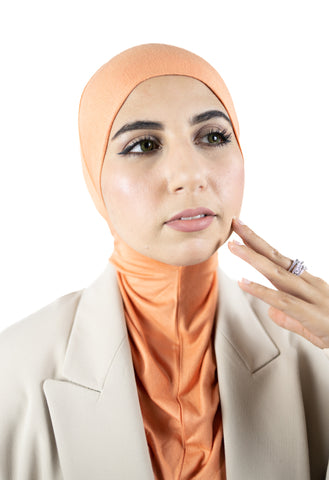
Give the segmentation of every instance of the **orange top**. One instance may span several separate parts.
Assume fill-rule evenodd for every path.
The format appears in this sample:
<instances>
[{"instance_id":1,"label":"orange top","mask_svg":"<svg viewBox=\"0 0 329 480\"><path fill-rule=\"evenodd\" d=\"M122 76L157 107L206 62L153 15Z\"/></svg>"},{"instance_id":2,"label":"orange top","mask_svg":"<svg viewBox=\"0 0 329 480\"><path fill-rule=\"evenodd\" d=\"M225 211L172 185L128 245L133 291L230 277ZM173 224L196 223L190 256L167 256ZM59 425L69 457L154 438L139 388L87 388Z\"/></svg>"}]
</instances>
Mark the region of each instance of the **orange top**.
<instances>
[{"instance_id":1,"label":"orange top","mask_svg":"<svg viewBox=\"0 0 329 480\"><path fill-rule=\"evenodd\" d=\"M121 241L116 241L114 253L110 259L117 269L120 290L123 300L142 414L156 480L225 479L225 466L223 436L216 365L212 337L217 301L217 253L201 264L184 267L172 266L153 260L138 253Z\"/></svg>"}]
</instances>

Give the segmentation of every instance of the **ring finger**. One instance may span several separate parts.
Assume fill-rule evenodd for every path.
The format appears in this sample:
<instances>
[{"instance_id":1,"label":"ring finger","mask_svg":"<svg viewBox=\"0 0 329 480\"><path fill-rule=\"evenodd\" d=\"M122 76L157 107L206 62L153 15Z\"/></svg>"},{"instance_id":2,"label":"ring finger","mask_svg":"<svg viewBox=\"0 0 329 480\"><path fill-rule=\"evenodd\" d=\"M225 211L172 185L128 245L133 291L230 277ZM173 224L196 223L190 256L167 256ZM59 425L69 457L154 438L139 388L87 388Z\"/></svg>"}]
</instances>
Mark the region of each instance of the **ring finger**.
<instances>
[{"instance_id":1,"label":"ring finger","mask_svg":"<svg viewBox=\"0 0 329 480\"><path fill-rule=\"evenodd\" d=\"M303 300L313 303L318 292L311 286L298 277L292 274L288 271L252 249L244 245L238 244L234 242L229 242L230 251L244 260L255 268L261 273L278 289L295 296Z\"/></svg>"},{"instance_id":2,"label":"ring finger","mask_svg":"<svg viewBox=\"0 0 329 480\"><path fill-rule=\"evenodd\" d=\"M253 250L267 258L277 265L288 271L292 263L291 259L283 255L275 249L264 240L260 237L254 232L246 225L238 219L233 219L233 228L236 233L242 238L245 244L253 249ZM305 270L299 277L309 283L313 283L314 277Z\"/></svg>"}]
</instances>

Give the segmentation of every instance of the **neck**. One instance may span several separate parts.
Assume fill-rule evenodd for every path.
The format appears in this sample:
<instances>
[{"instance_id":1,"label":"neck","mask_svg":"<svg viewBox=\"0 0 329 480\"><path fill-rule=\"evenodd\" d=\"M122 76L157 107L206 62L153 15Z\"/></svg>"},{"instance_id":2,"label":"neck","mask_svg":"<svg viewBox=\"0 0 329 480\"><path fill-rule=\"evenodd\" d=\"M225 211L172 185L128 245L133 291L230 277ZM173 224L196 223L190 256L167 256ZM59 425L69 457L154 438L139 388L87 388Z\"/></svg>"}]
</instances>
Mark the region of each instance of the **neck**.
<instances>
[{"instance_id":1,"label":"neck","mask_svg":"<svg viewBox=\"0 0 329 480\"><path fill-rule=\"evenodd\" d=\"M211 299L211 305L215 306L217 299L217 269L218 261L217 252L204 262L190 266L176 266L163 263L145 256L137 252L120 240L115 242L115 248L110 260L115 265L118 275L118 280L126 311L131 309L135 310L139 317L161 318L167 325L175 323L178 319L188 327L195 317L196 312L203 306L207 305Z\"/></svg>"},{"instance_id":2,"label":"neck","mask_svg":"<svg viewBox=\"0 0 329 480\"><path fill-rule=\"evenodd\" d=\"M145 280L150 279L154 280L159 279L171 278L178 275L189 277L192 281L195 273L200 274L201 272L206 273L214 272L217 268L218 264L218 256L216 252L206 260L200 263L194 265L182 266L173 265L161 262L146 256L133 249L120 239L115 238L114 246L114 250L110 260L115 266L117 271L130 277L137 277Z\"/></svg>"}]
</instances>

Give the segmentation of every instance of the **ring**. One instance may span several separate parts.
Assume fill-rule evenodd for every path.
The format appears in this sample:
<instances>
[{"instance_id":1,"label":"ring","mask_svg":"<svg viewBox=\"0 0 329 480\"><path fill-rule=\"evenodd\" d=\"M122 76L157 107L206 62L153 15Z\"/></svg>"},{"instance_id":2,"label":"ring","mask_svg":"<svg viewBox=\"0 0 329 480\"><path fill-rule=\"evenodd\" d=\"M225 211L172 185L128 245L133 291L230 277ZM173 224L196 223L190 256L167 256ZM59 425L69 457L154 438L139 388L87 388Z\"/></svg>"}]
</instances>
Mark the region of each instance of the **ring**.
<instances>
[{"instance_id":1,"label":"ring","mask_svg":"<svg viewBox=\"0 0 329 480\"><path fill-rule=\"evenodd\" d=\"M307 268L304 264L304 262L297 259L293 261L288 271L298 276L306 270Z\"/></svg>"}]
</instances>

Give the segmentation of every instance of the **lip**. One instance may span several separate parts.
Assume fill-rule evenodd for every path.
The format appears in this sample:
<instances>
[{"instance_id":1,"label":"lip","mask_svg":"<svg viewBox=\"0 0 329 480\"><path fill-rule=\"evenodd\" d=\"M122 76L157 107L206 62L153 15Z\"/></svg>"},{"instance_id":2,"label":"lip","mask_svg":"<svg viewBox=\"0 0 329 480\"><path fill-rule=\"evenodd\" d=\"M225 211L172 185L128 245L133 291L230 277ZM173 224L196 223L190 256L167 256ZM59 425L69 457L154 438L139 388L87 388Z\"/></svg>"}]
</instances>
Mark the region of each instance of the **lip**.
<instances>
[{"instance_id":1,"label":"lip","mask_svg":"<svg viewBox=\"0 0 329 480\"><path fill-rule=\"evenodd\" d=\"M203 207L193 209L187 209L176 214L168 221L164 223L167 225L167 226L179 231L186 232L193 232L203 230L207 228L212 222L217 215L211 210L207 208ZM192 217L196 217L200 215L204 215L202 217L193 219L186 219Z\"/></svg>"},{"instance_id":2,"label":"lip","mask_svg":"<svg viewBox=\"0 0 329 480\"><path fill-rule=\"evenodd\" d=\"M217 215L213 212L213 211L207 208L203 207L200 207L192 209L187 209L183 211L182 211L175 215L166 222L164 223L168 223L175 220L179 220L183 217L192 217L200 215L213 216Z\"/></svg>"}]
</instances>

